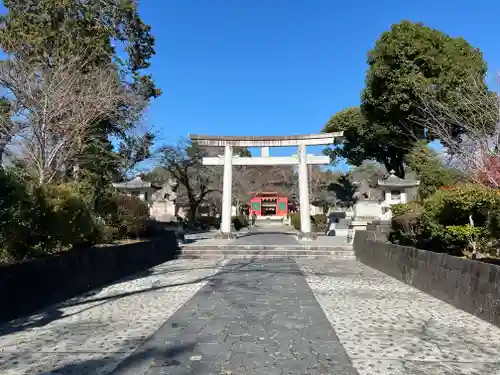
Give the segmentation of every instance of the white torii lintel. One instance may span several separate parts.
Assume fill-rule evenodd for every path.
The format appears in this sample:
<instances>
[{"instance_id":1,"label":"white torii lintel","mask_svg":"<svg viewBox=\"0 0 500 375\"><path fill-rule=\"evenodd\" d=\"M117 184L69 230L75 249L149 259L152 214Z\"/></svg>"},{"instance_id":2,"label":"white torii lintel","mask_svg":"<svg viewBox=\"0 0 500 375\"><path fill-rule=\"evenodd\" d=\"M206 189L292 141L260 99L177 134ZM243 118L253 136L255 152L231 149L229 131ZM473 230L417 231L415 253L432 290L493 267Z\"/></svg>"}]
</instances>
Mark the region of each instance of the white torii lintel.
<instances>
[{"instance_id":1,"label":"white torii lintel","mask_svg":"<svg viewBox=\"0 0 500 375\"><path fill-rule=\"evenodd\" d=\"M203 165L224 165L221 234L226 237L231 237L232 165L298 165L301 226L303 238L311 238L311 225L309 211L308 164L328 164L330 160L328 156L316 156L306 154L306 145L326 145L334 143L335 139L343 136L343 131L334 133L327 133L303 135L281 136L224 136L190 135L191 140L201 146L208 147L224 147L224 157L203 157ZM298 146L298 154L291 157L268 157L268 147L288 147ZM258 157L233 157L233 147L261 147L263 156Z\"/></svg>"},{"instance_id":2,"label":"white torii lintel","mask_svg":"<svg viewBox=\"0 0 500 375\"><path fill-rule=\"evenodd\" d=\"M192 141L195 142L201 146L210 147L225 147L226 145L236 147L286 147L304 145L328 145L334 143L335 138L341 138L344 132L335 132L333 133L326 133L302 135L282 136L217 136L192 134L189 136Z\"/></svg>"},{"instance_id":3,"label":"white torii lintel","mask_svg":"<svg viewBox=\"0 0 500 375\"><path fill-rule=\"evenodd\" d=\"M284 157L243 157L233 156L232 161L232 165L242 166L240 165L258 166L281 165L299 165L299 160L298 156ZM321 165L328 164L330 160L329 156L318 156L309 154L307 157L306 164ZM224 165L224 159L223 155L218 157L203 157L203 165Z\"/></svg>"}]
</instances>

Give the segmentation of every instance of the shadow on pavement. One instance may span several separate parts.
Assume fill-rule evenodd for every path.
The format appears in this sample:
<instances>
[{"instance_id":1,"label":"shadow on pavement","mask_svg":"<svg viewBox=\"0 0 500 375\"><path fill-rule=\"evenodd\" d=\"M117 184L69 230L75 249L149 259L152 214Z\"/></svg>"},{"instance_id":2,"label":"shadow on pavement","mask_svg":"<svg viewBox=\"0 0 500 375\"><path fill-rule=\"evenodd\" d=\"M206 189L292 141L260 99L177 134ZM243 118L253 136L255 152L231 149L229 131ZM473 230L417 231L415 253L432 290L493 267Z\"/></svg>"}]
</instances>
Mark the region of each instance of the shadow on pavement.
<instances>
[{"instance_id":1,"label":"shadow on pavement","mask_svg":"<svg viewBox=\"0 0 500 375\"><path fill-rule=\"evenodd\" d=\"M216 277L226 274L242 272L254 272L267 273L271 275L276 274L286 274L303 275L301 271L290 269L282 269L274 267L266 267L264 263L252 259L235 262L225 266L217 265L194 267L174 267L170 269L157 272L153 269L149 269L119 280L106 286L89 292L53 306L45 308L34 314L16 319L12 321L0 325L0 336L11 334L29 329L41 327L45 326L50 323L57 320L80 314L85 311L105 304L110 301L130 296L162 290L180 286L195 284L207 281ZM168 274L174 272L186 272L205 269L221 269L213 274L192 279L188 281L150 287L138 290L99 297L91 297L98 293L103 288L132 280L136 280L154 275ZM334 272L320 273L315 274L319 276L342 276L342 269L336 268ZM89 303L89 305L71 313L65 313L60 309L75 306L84 305ZM249 270L244 268L255 263L258 263L264 266L257 268L253 268Z\"/></svg>"},{"instance_id":2,"label":"shadow on pavement","mask_svg":"<svg viewBox=\"0 0 500 375\"><path fill-rule=\"evenodd\" d=\"M143 373L143 371L156 366L155 363L159 363L162 367L166 368L178 365L175 360L172 359L187 351L188 352L192 351L196 344L194 343L184 343L165 349L151 348L144 350L137 351L133 353L120 362L116 368L112 369L116 364L116 359L110 356L99 359L92 359L66 365L54 369L49 372L38 373L38 375L68 375L73 374L84 375L97 374L102 373L103 369L107 368L111 369L108 375L138 375Z\"/></svg>"}]
</instances>

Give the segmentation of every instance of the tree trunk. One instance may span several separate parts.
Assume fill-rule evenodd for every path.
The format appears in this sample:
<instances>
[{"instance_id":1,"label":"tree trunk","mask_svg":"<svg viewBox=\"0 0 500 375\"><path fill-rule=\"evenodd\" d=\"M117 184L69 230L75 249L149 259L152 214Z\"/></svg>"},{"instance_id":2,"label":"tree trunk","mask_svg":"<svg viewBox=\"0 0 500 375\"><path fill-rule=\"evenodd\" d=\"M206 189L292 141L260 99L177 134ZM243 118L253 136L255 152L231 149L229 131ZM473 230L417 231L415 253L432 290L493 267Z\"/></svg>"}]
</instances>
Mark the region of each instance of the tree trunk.
<instances>
[{"instance_id":1,"label":"tree trunk","mask_svg":"<svg viewBox=\"0 0 500 375\"><path fill-rule=\"evenodd\" d=\"M199 205L200 204L196 201L191 201L189 204L189 208L188 218L190 222L194 224L196 221L197 213Z\"/></svg>"}]
</instances>

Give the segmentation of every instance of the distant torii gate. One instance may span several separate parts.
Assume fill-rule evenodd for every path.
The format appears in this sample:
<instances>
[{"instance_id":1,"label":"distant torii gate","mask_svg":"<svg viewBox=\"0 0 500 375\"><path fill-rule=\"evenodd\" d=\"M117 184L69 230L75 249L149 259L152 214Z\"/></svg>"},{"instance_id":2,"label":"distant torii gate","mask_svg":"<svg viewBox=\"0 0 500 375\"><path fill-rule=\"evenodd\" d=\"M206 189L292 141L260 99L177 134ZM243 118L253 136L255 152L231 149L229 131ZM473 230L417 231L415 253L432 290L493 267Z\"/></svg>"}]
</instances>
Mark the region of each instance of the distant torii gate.
<instances>
[{"instance_id":1,"label":"distant torii gate","mask_svg":"<svg viewBox=\"0 0 500 375\"><path fill-rule=\"evenodd\" d=\"M333 144L336 138L343 136L342 132L307 135L279 136L228 136L190 135L190 139L201 146L210 147L224 147L224 156L203 158L203 165L224 165L221 234L225 237L231 237L232 177L232 165L298 165L301 227L301 238L308 239L312 237L311 226L309 211L308 164L327 164L331 161L328 156L319 156L307 155L305 146L316 145L326 145ZM262 147L262 153L261 157L233 157L233 147ZM285 157L269 157L269 147L290 147L298 146L297 156Z\"/></svg>"}]
</instances>

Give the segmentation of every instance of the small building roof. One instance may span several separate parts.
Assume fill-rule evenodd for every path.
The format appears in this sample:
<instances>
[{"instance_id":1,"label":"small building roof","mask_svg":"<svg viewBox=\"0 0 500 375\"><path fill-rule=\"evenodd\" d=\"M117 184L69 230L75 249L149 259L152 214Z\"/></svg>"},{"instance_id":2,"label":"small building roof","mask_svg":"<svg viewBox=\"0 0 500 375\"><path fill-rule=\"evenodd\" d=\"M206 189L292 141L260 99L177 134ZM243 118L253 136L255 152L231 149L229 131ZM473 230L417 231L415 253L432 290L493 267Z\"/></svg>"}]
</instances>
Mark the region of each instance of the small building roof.
<instances>
[{"instance_id":1,"label":"small building roof","mask_svg":"<svg viewBox=\"0 0 500 375\"><path fill-rule=\"evenodd\" d=\"M392 170L389 175L385 178L381 180L378 180L378 184L380 187L393 188L410 188L418 186L421 182L419 180L409 179L401 179L400 177L396 176L394 171Z\"/></svg>"},{"instance_id":2,"label":"small building roof","mask_svg":"<svg viewBox=\"0 0 500 375\"><path fill-rule=\"evenodd\" d=\"M113 183L113 187L114 187L120 190L133 190L152 189L156 189L158 190L162 188L160 185L152 182L143 181L141 177L137 175L137 177L130 181Z\"/></svg>"}]
</instances>

